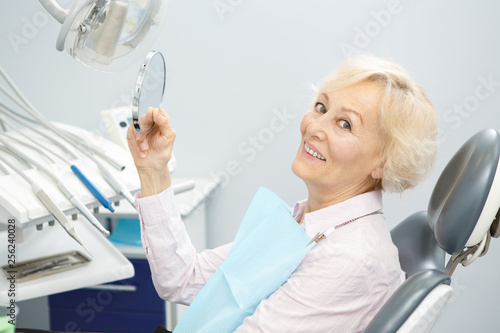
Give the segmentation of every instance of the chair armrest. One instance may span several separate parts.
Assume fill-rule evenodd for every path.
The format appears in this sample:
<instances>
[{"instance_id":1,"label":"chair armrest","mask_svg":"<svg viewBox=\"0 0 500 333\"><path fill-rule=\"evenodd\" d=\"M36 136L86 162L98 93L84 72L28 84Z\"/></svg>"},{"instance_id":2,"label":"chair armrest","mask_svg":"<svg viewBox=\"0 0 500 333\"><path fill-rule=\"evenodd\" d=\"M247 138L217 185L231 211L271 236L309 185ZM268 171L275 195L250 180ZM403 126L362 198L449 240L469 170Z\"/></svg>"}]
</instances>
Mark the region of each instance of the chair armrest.
<instances>
[{"instance_id":1,"label":"chair armrest","mask_svg":"<svg viewBox=\"0 0 500 333\"><path fill-rule=\"evenodd\" d=\"M451 280L450 276L443 272L438 270L434 269L420 272L412 276L403 283L395 292L372 320L366 329L364 333L397 332L419 305L431 291L441 284L450 284Z\"/></svg>"}]
</instances>

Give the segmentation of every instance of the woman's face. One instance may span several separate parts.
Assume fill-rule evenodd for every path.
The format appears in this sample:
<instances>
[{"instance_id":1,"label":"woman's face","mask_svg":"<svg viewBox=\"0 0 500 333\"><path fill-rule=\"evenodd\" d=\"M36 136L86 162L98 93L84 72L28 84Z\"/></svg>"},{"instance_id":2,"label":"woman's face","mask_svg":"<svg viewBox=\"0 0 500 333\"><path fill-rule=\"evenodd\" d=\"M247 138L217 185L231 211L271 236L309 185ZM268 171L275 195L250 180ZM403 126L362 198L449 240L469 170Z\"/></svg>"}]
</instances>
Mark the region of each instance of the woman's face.
<instances>
[{"instance_id":1,"label":"woman's face","mask_svg":"<svg viewBox=\"0 0 500 333\"><path fill-rule=\"evenodd\" d=\"M374 82L362 82L334 92L320 94L315 102L315 106L304 115L300 127L302 139L298 152L292 165L293 172L299 177L305 181L310 193L312 189L321 194L338 194L350 197L372 189L377 179L382 177L383 162L381 157L382 143L379 131L380 104L381 90Z\"/></svg>"}]
</instances>

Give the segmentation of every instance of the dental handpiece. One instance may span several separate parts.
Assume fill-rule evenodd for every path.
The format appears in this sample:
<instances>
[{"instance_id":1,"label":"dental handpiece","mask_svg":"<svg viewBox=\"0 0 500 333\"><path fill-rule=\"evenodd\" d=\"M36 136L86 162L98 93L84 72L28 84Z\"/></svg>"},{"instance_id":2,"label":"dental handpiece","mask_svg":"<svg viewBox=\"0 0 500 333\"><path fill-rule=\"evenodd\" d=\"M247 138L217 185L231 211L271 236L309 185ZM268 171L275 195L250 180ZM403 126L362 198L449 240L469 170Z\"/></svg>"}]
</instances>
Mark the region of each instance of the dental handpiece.
<instances>
[{"instance_id":1,"label":"dental handpiece","mask_svg":"<svg viewBox=\"0 0 500 333\"><path fill-rule=\"evenodd\" d=\"M49 211L55 218L58 222L71 237L77 242L92 256L90 252L85 246L78 233L71 222L64 214L55 204L46 193L39 185L31 181L30 185L33 191L40 200Z\"/></svg>"},{"instance_id":2,"label":"dental handpiece","mask_svg":"<svg viewBox=\"0 0 500 333\"><path fill-rule=\"evenodd\" d=\"M122 182L112 173L108 170L104 170L104 176L105 178L112 187L119 193L135 208L136 208L134 198L130 192Z\"/></svg>"},{"instance_id":3,"label":"dental handpiece","mask_svg":"<svg viewBox=\"0 0 500 333\"><path fill-rule=\"evenodd\" d=\"M73 172L90 191L98 200L103 206L112 212L116 211L115 210L112 205L112 204L106 196L91 182L79 168L75 165L71 165L71 169Z\"/></svg>"},{"instance_id":4,"label":"dental handpiece","mask_svg":"<svg viewBox=\"0 0 500 333\"><path fill-rule=\"evenodd\" d=\"M101 225L101 224L95 217L79 199L79 198L74 195L63 183L59 182L58 185L59 189L63 192L70 201L98 230L106 236L106 237L110 235L110 232Z\"/></svg>"}]
</instances>

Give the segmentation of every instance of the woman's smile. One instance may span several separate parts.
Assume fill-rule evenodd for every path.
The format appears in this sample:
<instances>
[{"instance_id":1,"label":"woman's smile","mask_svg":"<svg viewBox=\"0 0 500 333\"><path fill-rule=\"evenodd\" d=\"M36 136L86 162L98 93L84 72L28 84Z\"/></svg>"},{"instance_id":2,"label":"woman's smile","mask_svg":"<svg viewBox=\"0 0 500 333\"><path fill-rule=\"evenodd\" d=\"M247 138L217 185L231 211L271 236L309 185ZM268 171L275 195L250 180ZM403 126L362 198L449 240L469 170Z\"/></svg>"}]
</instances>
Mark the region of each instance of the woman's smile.
<instances>
[{"instance_id":1,"label":"woman's smile","mask_svg":"<svg viewBox=\"0 0 500 333\"><path fill-rule=\"evenodd\" d=\"M317 152L316 148L312 147L312 145L307 143L307 141L304 141L304 152L313 157L317 160L318 159L322 161L326 161L325 157L324 157L319 153Z\"/></svg>"}]
</instances>

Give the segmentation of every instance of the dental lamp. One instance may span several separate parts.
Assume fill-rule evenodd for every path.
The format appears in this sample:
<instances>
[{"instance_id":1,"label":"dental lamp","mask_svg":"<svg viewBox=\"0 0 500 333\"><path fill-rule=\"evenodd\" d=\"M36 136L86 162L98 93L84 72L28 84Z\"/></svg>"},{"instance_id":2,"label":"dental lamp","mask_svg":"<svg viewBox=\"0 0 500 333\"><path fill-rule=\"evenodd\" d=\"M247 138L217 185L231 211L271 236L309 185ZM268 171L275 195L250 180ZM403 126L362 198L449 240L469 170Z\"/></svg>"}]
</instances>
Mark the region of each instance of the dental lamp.
<instances>
[{"instance_id":1,"label":"dental lamp","mask_svg":"<svg viewBox=\"0 0 500 333\"><path fill-rule=\"evenodd\" d=\"M40 0L41 5L46 9L49 14L62 24L55 48L59 51L66 50L73 58L90 67L105 72L117 72L140 61L147 53L160 32L166 17L167 0L77 0L69 11L62 8L56 0Z\"/></svg>"}]
</instances>

